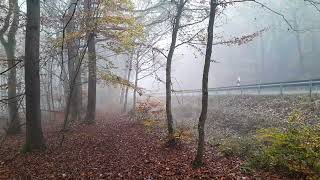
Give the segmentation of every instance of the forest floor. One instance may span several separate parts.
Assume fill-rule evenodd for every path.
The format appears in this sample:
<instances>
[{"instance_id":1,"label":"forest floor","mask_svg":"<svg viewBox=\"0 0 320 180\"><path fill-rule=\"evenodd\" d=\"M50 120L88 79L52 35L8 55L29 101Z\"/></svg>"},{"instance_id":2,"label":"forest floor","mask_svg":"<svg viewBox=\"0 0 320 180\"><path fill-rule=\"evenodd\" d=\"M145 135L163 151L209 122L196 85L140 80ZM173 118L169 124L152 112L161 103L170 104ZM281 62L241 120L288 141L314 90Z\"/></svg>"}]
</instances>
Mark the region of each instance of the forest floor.
<instances>
[{"instance_id":1,"label":"forest floor","mask_svg":"<svg viewBox=\"0 0 320 180\"><path fill-rule=\"evenodd\" d=\"M237 158L227 158L222 156L216 151L214 147L207 147L205 160L206 166L198 169L193 169L191 163L195 154L195 142L183 143L174 149L165 146L161 136L157 131L150 131L141 123L129 120L126 116L116 115L105 115L99 117L96 124L92 125L73 125L71 129L66 133L66 137L62 146L58 146L61 136L56 125L44 129L47 146L46 151L29 153L25 154L21 153L22 146L24 142L24 134L12 137L7 137L0 148L0 179L282 179L278 176L267 172L256 172L252 175L246 175L242 173L241 168L243 161Z\"/></svg>"}]
</instances>

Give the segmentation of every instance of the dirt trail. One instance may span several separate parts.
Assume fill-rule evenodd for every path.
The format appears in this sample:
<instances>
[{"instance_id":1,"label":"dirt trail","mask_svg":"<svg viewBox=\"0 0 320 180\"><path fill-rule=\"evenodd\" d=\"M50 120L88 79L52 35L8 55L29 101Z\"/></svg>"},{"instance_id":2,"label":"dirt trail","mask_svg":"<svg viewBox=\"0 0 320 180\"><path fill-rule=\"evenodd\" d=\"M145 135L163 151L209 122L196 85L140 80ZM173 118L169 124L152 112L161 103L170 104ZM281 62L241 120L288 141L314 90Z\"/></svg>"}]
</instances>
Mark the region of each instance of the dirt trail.
<instances>
[{"instance_id":1,"label":"dirt trail","mask_svg":"<svg viewBox=\"0 0 320 180\"><path fill-rule=\"evenodd\" d=\"M23 143L24 138L23 135L8 138L8 139L0 150L0 179L25 179L29 177L33 179L142 179L241 179L246 177L240 172L241 160L234 158L224 158L209 147L207 151L206 162L206 167L198 169L192 169L190 164L195 154L195 150L191 144L187 144L183 145L177 149L169 149L164 147L158 135L146 131L145 127L140 123L130 121L124 116L115 115L101 117L96 124L91 126L79 125L73 127L71 131L66 134L66 139L62 147L57 146L59 140L56 130L46 129L45 134L48 146L47 150L43 152L28 153L27 155L17 154ZM264 172L264 179L275 179L276 177Z\"/></svg>"}]
</instances>

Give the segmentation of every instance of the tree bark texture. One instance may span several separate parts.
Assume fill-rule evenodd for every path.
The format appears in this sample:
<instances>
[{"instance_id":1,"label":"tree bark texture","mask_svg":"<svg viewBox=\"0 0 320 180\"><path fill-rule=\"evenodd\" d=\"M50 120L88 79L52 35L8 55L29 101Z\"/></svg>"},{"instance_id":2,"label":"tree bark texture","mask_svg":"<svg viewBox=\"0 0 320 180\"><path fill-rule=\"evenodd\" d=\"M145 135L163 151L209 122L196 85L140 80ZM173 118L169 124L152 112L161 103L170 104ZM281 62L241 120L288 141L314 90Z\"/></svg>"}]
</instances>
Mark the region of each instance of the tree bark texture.
<instances>
[{"instance_id":1,"label":"tree bark texture","mask_svg":"<svg viewBox=\"0 0 320 180\"><path fill-rule=\"evenodd\" d=\"M27 0L27 21L26 30L25 53L25 82L26 104L26 143L25 148L29 151L36 149L41 149L45 147L44 139L42 131L41 122L40 99L40 86L39 63L39 56L40 34L40 0Z\"/></svg>"},{"instance_id":2,"label":"tree bark texture","mask_svg":"<svg viewBox=\"0 0 320 180\"><path fill-rule=\"evenodd\" d=\"M95 121L96 107L96 57L95 36L95 32L92 30L88 30L90 29L94 29L95 24L91 22L94 17L92 6L92 1L88 0L86 0L85 3L85 10L88 15L89 19L88 17L86 24L87 25L88 49L88 57L89 61L88 68L89 73L88 74L88 98L87 105L86 122L88 123L92 123Z\"/></svg>"}]
</instances>

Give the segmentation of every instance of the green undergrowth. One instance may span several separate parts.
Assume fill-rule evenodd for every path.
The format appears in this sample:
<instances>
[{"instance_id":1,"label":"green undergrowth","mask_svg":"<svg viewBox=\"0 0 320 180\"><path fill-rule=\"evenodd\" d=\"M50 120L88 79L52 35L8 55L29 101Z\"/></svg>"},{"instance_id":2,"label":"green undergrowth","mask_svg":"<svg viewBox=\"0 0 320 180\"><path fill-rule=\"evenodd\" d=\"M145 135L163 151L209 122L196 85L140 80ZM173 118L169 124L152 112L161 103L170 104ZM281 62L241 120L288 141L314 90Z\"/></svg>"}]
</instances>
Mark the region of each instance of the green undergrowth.
<instances>
[{"instance_id":1,"label":"green undergrowth","mask_svg":"<svg viewBox=\"0 0 320 180\"><path fill-rule=\"evenodd\" d=\"M242 157L247 161L243 167L244 172L249 172L255 169L262 169L280 172L291 177L306 179L320 179L320 127L319 120L313 119L310 125L310 116L307 116L302 110L295 110L289 115L287 125L284 127L264 128L259 130L254 134L241 137L231 137L220 140L219 142L215 141L218 148L225 156L235 156Z\"/></svg>"}]
</instances>

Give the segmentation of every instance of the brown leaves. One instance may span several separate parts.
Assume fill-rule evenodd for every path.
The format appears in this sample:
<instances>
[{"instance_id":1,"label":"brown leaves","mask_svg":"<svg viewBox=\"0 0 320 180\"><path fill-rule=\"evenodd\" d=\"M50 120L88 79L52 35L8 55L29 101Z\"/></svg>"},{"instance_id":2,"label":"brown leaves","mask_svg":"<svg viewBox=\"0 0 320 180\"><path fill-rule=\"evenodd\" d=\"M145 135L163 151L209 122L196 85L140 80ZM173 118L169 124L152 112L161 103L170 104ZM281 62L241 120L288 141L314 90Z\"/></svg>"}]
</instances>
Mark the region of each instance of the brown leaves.
<instances>
[{"instance_id":1,"label":"brown leaves","mask_svg":"<svg viewBox=\"0 0 320 180\"><path fill-rule=\"evenodd\" d=\"M206 162L207 166L199 169L193 169L191 165L195 152L192 144L185 144L178 149L173 149L165 148L159 141L160 137L154 134L147 133L143 125L132 121L128 121L126 117L117 116L106 118L106 115L99 117L97 124L88 126L84 125L75 126L66 136L66 142L63 147L57 147L58 139L53 131L46 131L46 137L49 145L48 149L44 152L33 153L24 155L20 155L5 163L1 163L6 159L14 154L20 147L24 140L24 136L14 137L10 138L6 143L6 148L0 149L0 179L16 178L17 179L29 177L33 179L240 179L245 176L240 171L241 160L234 158L222 158L218 156L215 150L211 148L207 150Z\"/></svg>"}]
</instances>

